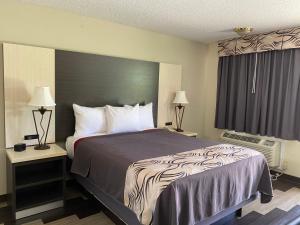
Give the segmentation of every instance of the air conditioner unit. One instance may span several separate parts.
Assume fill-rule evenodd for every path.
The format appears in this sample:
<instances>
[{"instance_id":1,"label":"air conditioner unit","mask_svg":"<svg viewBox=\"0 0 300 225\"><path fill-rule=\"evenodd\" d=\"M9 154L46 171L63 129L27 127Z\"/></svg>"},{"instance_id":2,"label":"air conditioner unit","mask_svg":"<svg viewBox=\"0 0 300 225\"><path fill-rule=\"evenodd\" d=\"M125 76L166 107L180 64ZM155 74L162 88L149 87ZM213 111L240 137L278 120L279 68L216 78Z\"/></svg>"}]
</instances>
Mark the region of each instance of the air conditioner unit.
<instances>
[{"instance_id":1,"label":"air conditioner unit","mask_svg":"<svg viewBox=\"0 0 300 225\"><path fill-rule=\"evenodd\" d=\"M280 166L281 158L281 143L278 141L274 140L270 138L259 136L250 135L245 133L240 133L232 131L224 131L221 135L221 139L225 142L231 144L245 147L253 149L262 153L265 157L268 163L269 167L273 168L277 168Z\"/></svg>"}]
</instances>

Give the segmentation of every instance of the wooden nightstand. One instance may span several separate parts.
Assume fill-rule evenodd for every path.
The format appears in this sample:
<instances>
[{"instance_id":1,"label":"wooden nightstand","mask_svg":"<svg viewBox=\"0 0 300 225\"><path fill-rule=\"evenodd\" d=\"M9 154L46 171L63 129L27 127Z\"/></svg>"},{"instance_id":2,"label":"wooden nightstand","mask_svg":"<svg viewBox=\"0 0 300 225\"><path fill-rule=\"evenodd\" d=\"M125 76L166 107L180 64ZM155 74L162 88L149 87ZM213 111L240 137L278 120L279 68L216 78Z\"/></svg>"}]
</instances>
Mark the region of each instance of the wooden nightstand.
<instances>
[{"instance_id":1,"label":"wooden nightstand","mask_svg":"<svg viewBox=\"0 0 300 225\"><path fill-rule=\"evenodd\" d=\"M64 206L65 177L66 175L66 151L60 147L54 144L50 144L51 148L48 150L34 150L33 147L28 147L24 152L16 152L12 149L6 149L7 161L7 182L9 197L8 204L11 206L13 219L18 219L46 211Z\"/></svg>"},{"instance_id":2,"label":"wooden nightstand","mask_svg":"<svg viewBox=\"0 0 300 225\"><path fill-rule=\"evenodd\" d=\"M176 131L176 130L172 128L168 128L169 130L173 132L178 132L176 133L180 134L190 137L195 137L196 138L198 134L199 133L187 131L179 132Z\"/></svg>"}]
</instances>

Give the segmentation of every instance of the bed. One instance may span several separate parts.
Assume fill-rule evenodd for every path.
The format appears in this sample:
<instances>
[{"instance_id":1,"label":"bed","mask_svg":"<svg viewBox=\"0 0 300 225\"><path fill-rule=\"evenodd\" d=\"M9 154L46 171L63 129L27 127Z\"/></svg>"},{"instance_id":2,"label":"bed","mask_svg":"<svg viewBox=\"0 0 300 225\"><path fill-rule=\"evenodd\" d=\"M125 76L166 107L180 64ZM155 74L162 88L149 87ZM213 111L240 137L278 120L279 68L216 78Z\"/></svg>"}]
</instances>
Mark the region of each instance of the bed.
<instances>
[{"instance_id":1,"label":"bed","mask_svg":"<svg viewBox=\"0 0 300 225\"><path fill-rule=\"evenodd\" d=\"M126 224L133 225L149 224L156 225L160 224L185 225L195 224L200 225L211 224L235 212L256 198L260 193L262 202L269 202L272 197L272 186L268 168L265 158L257 152L250 149L204 140L189 137L162 129L150 129L142 131L115 134L97 133L93 135L73 137L75 120L72 106L74 102L86 106L123 105L127 104L132 105L139 102L153 102L153 117L155 126L157 121L159 67L158 63L133 60L64 51L56 51L55 59L56 63L56 108L55 112L56 122L56 142L65 142L68 136L67 146L68 154L72 160L71 171L78 182L89 192Z\"/></svg>"},{"instance_id":2,"label":"bed","mask_svg":"<svg viewBox=\"0 0 300 225\"><path fill-rule=\"evenodd\" d=\"M231 213L241 208L256 197L257 193L260 193L262 202L269 202L272 197L272 189L268 167L263 155L254 151L240 147L191 138L162 129L155 129L146 131L107 135L99 135L80 138L75 141L73 151L69 149L69 154L74 156L71 172L76 174L76 178L82 185L120 217L126 224L179 224L210 224ZM150 163L159 167L159 158L163 156L177 156L176 159L161 159L169 162L167 168L159 169L157 175L145 170L145 164ZM185 164L191 163L193 169L201 167L201 172L197 171L186 175L183 170L175 170ZM135 171L143 171L138 176L135 172L133 178L128 180L128 171L131 165L136 165ZM201 157L191 162L187 160L187 153L191 154L193 159L201 152ZM126 198L136 203L124 203ZM141 183L137 184L135 179L144 179ZM224 158L230 158L230 163L226 163ZM153 193L161 189L159 193L153 197ZM131 183L135 183L134 188L130 189ZM149 206L153 200L156 206ZM154 183L154 188L148 183ZM145 159L151 160L145 163ZM150 198L157 198L156 201ZM226 155L223 159L221 155ZM142 215L147 213L152 215ZM155 178L158 182L154 182ZM164 183L159 185L156 183Z\"/></svg>"}]
</instances>

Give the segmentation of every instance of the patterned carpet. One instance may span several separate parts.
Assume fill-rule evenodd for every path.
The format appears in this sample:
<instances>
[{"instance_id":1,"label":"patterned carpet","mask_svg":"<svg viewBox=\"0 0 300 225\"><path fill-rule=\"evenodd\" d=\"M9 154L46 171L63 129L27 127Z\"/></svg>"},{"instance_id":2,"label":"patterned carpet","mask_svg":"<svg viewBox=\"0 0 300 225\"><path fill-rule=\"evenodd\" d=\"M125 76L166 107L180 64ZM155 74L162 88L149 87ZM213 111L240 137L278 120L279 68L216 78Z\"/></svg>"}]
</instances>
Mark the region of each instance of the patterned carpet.
<instances>
[{"instance_id":1,"label":"patterned carpet","mask_svg":"<svg viewBox=\"0 0 300 225\"><path fill-rule=\"evenodd\" d=\"M232 225L282 225L287 223L300 217L300 189L298 184L282 179L274 183L274 199L268 204L260 204L259 199L243 208L243 213L242 217L231 224ZM123 224L119 221L118 221L94 199L89 199L76 188L75 189L69 188L66 204L66 208L54 210L21 220L20 220L15 224L29 225L106 225ZM0 225L13 225L14 223L8 220L5 211L7 207L6 203L0 203ZM300 224L300 221L295 223L293 224Z\"/></svg>"}]
</instances>

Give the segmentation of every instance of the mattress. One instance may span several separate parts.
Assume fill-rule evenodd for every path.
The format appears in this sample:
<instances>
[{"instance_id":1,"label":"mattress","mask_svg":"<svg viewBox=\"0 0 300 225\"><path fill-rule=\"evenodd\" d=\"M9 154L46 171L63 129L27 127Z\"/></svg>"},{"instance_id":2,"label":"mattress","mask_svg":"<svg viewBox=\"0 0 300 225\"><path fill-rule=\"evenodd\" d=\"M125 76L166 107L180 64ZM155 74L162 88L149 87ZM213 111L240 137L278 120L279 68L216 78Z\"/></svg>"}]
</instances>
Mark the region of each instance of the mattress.
<instances>
[{"instance_id":1,"label":"mattress","mask_svg":"<svg viewBox=\"0 0 300 225\"><path fill-rule=\"evenodd\" d=\"M97 133L93 134L84 136L69 136L66 140L65 146L67 151L67 154L70 159L73 159L74 157L74 146L76 142L77 141L83 138L91 137L96 136L108 135L106 134L108 133Z\"/></svg>"}]
</instances>

